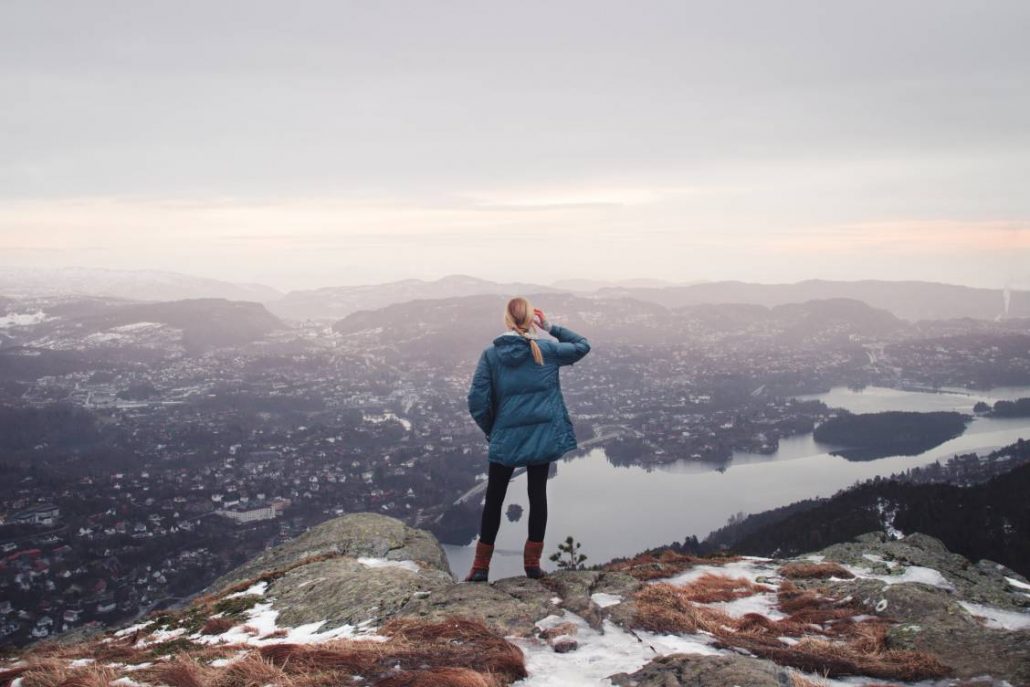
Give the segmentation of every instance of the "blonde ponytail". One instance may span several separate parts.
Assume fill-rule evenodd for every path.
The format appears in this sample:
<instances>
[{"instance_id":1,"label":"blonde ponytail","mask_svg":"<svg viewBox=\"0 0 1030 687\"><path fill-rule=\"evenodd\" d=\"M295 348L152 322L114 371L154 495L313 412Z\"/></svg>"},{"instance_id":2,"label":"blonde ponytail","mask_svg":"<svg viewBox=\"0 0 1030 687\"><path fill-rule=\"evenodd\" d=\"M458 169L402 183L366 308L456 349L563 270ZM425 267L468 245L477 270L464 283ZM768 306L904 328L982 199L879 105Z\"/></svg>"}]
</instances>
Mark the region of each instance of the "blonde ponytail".
<instances>
[{"instance_id":1,"label":"blonde ponytail","mask_svg":"<svg viewBox=\"0 0 1030 687\"><path fill-rule=\"evenodd\" d=\"M515 297L508 302L504 316L504 321L506 326L528 340L534 361L539 365L544 365L542 352L536 340L528 334L533 323L533 309L528 300L523 297Z\"/></svg>"},{"instance_id":2,"label":"blonde ponytail","mask_svg":"<svg viewBox=\"0 0 1030 687\"><path fill-rule=\"evenodd\" d=\"M534 339L531 338L529 339L531 351L535 362L539 365L543 365L543 358L541 350L538 344Z\"/></svg>"}]
</instances>

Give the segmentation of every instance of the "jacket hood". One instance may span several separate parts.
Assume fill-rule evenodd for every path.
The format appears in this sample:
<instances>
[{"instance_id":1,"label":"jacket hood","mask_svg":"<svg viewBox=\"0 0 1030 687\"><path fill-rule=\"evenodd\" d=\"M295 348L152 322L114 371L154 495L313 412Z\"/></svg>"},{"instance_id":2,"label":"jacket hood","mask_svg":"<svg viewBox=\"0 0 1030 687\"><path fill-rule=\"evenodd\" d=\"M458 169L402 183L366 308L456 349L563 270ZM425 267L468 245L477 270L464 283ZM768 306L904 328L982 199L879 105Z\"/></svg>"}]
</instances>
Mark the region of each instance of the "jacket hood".
<instances>
[{"instance_id":1,"label":"jacket hood","mask_svg":"<svg viewBox=\"0 0 1030 687\"><path fill-rule=\"evenodd\" d=\"M529 341L523 337L513 333L498 335L493 341L498 357L502 363L507 366L517 366L531 356Z\"/></svg>"}]
</instances>

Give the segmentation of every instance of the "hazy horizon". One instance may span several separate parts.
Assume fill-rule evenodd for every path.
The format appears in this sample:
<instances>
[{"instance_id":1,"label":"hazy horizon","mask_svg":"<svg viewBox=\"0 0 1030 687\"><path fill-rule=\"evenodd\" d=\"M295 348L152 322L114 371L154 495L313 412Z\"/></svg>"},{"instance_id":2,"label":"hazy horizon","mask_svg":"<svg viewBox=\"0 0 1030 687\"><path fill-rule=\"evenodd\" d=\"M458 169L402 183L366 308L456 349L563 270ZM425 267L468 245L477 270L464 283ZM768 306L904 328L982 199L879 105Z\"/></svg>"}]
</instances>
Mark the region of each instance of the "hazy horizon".
<instances>
[{"instance_id":1,"label":"hazy horizon","mask_svg":"<svg viewBox=\"0 0 1030 687\"><path fill-rule=\"evenodd\" d=\"M117 274L127 274L131 273L180 276L192 279L222 281L229 284L266 287L285 294L294 291L371 286L380 286L412 280L430 283L450 278L468 278L499 283L524 283L542 287L559 288L570 282L597 283L628 287L675 287L726 282L771 286L795 284L811 281L821 281L842 283L872 281L923 283L931 283L972 288L1019 291L1027 290L1014 285L1000 286L965 284L953 281L908 279L880 279L859 277L854 279L813 278L802 278L789 281L762 281L747 279L699 279L669 280L642 276L613 279L593 278L574 275L546 281L537 281L530 279L505 280L492 278L488 275L478 275L466 273L453 273L427 277L410 276L378 281L340 282L329 282L293 289L267 282L230 280L216 275L206 275L183 271L146 268L114 268L71 265L51 267L45 266L18 266L0 263L0 273L24 270L57 271L111 272Z\"/></svg>"},{"instance_id":2,"label":"hazy horizon","mask_svg":"<svg viewBox=\"0 0 1030 687\"><path fill-rule=\"evenodd\" d=\"M0 10L0 85L8 96L0 115L0 264L11 266L155 269L287 290L466 274L495 281L549 283L563 279L794 282L806 279L920 280L995 288L1030 289L1030 201L1023 187L1030 174L1029 5L1019 2L904 2L875 7L814 2L705 4L654 1L631 6L608 2L489 4L461 1L444 5L310 2L287 10L280 4L6 2Z\"/></svg>"}]
</instances>

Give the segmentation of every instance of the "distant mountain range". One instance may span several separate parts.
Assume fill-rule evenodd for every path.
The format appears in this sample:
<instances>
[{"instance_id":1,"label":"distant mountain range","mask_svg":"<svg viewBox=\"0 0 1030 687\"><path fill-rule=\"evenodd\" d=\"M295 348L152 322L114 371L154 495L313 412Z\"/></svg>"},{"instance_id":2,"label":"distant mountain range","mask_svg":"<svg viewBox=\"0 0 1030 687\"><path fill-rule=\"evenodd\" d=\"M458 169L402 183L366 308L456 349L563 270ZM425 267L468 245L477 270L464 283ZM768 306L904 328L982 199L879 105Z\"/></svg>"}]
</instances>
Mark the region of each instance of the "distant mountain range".
<instances>
[{"instance_id":1,"label":"distant mountain range","mask_svg":"<svg viewBox=\"0 0 1030 687\"><path fill-rule=\"evenodd\" d=\"M167 301L200 298L218 298L264 302L282 298L282 293L270 287L259 284L241 284L171 272L152 270L120 270L74 267L48 269L0 267L0 291L3 295L25 297L59 295L97 296L147 301Z\"/></svg>"},{"instance_id":2,"label":"distant mountain range","mask_svg":"<svg viewBox=\"0 0 1030 687\"><path fill-rule=\"evenodd\" d=\"M968 287L934 282L862 280L858 281L807 280L788 284L764 284L733 281L674 283L651 279L615 280L563 279L550 285L528 282L498 282L465 275L453 275L434 280L410 279L378 284L328 287L284 293L265 285L235 283L174 273L148 270L111 270L86 268L34 269L0 267L0 303L4 296L77 295L101 296L150 301L161 301L200 298L259 301L278 317L294 320L314 319L337 320L362 310L372 310L417 299L441 299L478 295L551 294L565 293L605 300L624 297L672 308L718 304L735 304L773 307L817 300L848 299L862 302L906 320L968 318L991 320L1003 317L1030 317L1030 292Z\"/></svg>"},{"instance_id":3,"label":"distant mountain range","mask_svg":"<svg viewBox=\"0 0 1030 687\"><path fill-rule=\"evenodd\" d=\"M287 319L338 319L358 311L375 309L419 299L443 299L464 296L492 294L555 293L562 289L528 283L500 283L462 275L452 275L433 281L411 279L373 285L329 287L312 290L292 291L279 300L266 303L272 313Z\"/></svg>"},{"instance_id":4,"label":"distant mountain range","mask_svg":"<svg viewBox=\"0 0 1030 687\"><path fill-rule=\"evenodd\" d=\"M789 284L760 284L735 281L708 282L690 285L659 288L612 288L598 290L597 295L626 295L672 307L710 303L748 303L769 307L818 299L845 298L860 300L874 307L887 310L900 318L910 320L961 318L992 319L1003 316L1016 317L1030 317L1030 291L1010 291L1007 313L1004 290L978 288L923 281L885 281L873 280L851 281L808 280Z\"/></svg>"},{"instance_id":5,"label":"distant mountain range","mask_svg":"<svg viewBox=\"0 0 1030 687\"><path fill-rule=\"evenodd\" d=\"M698 335L710 340L725 337L791 345L823 345L849 341L852 335L879 336L910 325L888 313L855 300L837 299L771 307L734 304L693 306L674 309L624 296L610 297L602 303L592 297L564 293L526 294L533 302L541 304L553 320L577 331L596 333L597 340L609 344L675 345ZM334 331L400 359L432 360L445 363L468 359L505 329L501 319L507 295L480 295L455 298L418 300L353 313L333 324Z\"/></svg>"}]
</instances>

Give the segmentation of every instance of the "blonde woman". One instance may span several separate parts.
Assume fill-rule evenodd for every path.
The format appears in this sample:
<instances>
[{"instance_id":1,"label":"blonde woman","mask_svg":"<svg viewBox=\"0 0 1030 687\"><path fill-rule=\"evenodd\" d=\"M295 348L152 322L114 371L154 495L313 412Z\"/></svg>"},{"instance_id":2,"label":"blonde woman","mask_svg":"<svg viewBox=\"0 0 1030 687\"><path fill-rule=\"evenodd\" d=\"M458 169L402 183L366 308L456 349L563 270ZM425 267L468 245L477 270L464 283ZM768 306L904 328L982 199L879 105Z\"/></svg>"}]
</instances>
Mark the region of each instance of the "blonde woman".
<instances>
[{"instance_id":1,"label":"blonde woman","mask_svg":"<svg viewBox=\"0 0 1030 687\"><path fill-rule=\"evenodd\" d=\"M467 397L469 412L489 442L489 466L486 496L472 569L464 580L471 582L486 581L507 487L515 467L527 467L529 507L528 536L524 549L524 571L529 578L543 577L540 562L547 516L546 484L550 463L578 445L560 387L559 368L580 361L591 349L586 338L564 327L550 324L542 310L533 308L526 298L516 296L507 303L504 314L505 332L496 337L480 356ZM537 338L536 330L547 332L558 341Z\"/></svg>"}]
</instances>

